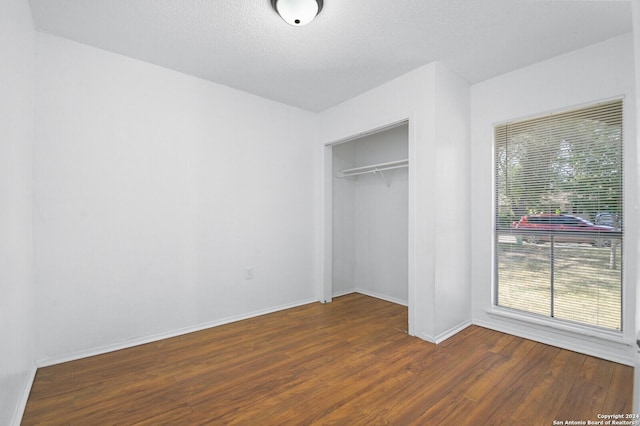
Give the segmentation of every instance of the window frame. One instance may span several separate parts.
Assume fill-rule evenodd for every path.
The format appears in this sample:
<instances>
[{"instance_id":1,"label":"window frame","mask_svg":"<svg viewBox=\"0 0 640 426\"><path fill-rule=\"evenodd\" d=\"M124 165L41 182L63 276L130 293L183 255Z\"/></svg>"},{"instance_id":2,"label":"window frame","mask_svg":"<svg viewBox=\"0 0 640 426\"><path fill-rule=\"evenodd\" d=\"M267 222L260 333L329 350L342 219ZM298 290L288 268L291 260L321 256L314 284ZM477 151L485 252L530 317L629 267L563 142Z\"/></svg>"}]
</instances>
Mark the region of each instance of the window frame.
<instances>
[{"instance_id":1,"label":"window frame","mask_svg":"<svg viewBox=\"0 0 640 426\"><path fill-rule=\"evenodd\" d=\"M492 163L492 172L493 176L492 189L493 198L492 203L492 259L491 310L487 313L501 317L534 323L562 330L591 335L595 332L599 336L613 342L619 342L629 328L629 324L625 320L626 312L625 305L628 293L625 276L624 258L628 255L626 248L625 227L617 227L614 238L619 238L620 256L620 276L619 280L620 288L620 329L614 329L538 313L519 309L499 304L499 238L500 232L508 228L500 228L498 198L499 188L497 172L498 164L497 154L498 143L496 133L496 128L513 123L519 123L571 113L576 111L594 108L600 105L620 103L620 144L619 149L621 173L621 210L615 213L611 213L612 217L617 217L618 223L625 223L624 217L627 216L627 165L627 134L625 125L626 117L624 96L612 98L525 117L517 119L511 119L493 124ZM566 231L572 234L596 234L592 231ZM553 312L553 300L555 296L551 285L551 312ZM578 216L576 221L585 221L583 217ZM552 224L553 218L548 218L548 225ZM591 223L596 225L595 215ZM553 270L553 262L552 258L550 265ZM550 231L555 235L559 231Z\"/></svg>"}]
</instances>

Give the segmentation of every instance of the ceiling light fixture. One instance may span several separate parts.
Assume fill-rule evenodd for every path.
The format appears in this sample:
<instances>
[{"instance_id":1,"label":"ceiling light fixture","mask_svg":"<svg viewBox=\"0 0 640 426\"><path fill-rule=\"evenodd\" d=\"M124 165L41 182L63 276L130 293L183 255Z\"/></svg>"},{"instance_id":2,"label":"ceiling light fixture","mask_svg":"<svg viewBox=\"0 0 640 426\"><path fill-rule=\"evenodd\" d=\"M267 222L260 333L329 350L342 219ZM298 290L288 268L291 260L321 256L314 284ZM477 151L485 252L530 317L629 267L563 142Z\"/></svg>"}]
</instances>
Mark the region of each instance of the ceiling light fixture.
<instances>
[{"instance_id":1,"label":"ceiling light fixture","mask_svg":"<svg viewBox=\"0 0 640 426\"><path fill-rule=\"evenodd\" d=\"M293 26L302 26L311 22L320 12L323 6L323 0L271 0L272 7L282 18L286 22Z\"/></svg>"}]
</instances>

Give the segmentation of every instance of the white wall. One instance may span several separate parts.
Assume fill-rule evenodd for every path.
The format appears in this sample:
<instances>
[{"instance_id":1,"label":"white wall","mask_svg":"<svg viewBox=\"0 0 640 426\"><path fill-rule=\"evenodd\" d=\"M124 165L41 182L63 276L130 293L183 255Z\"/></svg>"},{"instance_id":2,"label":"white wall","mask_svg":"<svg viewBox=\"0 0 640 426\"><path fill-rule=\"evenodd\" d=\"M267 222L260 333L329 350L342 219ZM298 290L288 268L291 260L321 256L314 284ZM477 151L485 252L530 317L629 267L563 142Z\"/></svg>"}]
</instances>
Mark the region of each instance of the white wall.
<instances>
[{"instance_id":1,"label":"white wall","mask_svg":"<svg viewBox=\"0 0 640 426\"><path fill-rule=\"evenodd\" d=\"M356 181L351 179L341 179L336 177L340 170L356 167L356 143L345 143L332 147L332 188L331 192L332 200L332 256L331 279L331 293L333 297L351 293L356 290L356 281L357 277L356 260Z\"/></svg>"},{"instance_id":2,"label":"white wall","mask_svg":"<svg viewBox=\"0 0 640 426\"><path fill-rule=\"evenodd\" d=\"M308 301L314 300L314 180L316 163L313 141L315 127L313 114L175 72L42 33L38 37L35 173L35 236L38 325L37 354L40 365L57 362ZM244 280L244 268L255 266L255 279Z\"/></svg>"},{"instance_id":3,"label":"white wall","mask_svg":"<svg viewBox=\"0 0 640 426\"><path fill-rule=\"evenodd\" d=\"M636 206L638 199L635 132L635 110L633 66L633 35L628 34L536 64L472 86L471 91L472 142L471 151L471 220L472 252L473 321L478 324L578 351L624 362L631 360L635 318L636 251L638 215ZM615 339L603 340L604 336L591 337L574 333L566 329L550 329L548 325L537 325L490 314L492 307L493 187L493 126L498 123L591 103L624 94L625 150L625 211L624 308L624 342Z\"/></svg>"},{"instance_id":4,"label":"white wall","mask_svg":"<svg viewBox=\"0 0 640 426\"><path fill-rule=\"evenodd\" d=\"M384 178L379 174L366 174L348 178L336 177L338 172L344 169L364 166L408 158L408 128L406 124L332 147L333 148L333 296L355 291L407 305L408 288L408 168L384 171Z\"/></svg>"},{"instance_id":5,"label":"white wall","mask_svg":"<svg viewBox=\"0 0 640 426\"><path fill-rule=\"evenodd\" d=\"M632 2L634 37L633 43L635 71L635 86L636 118L636 123L640 123L640 98L640 1L637 0ZM636 151L636 166L637 190L640 191L640 131L637 130L635 135ZM636 331L640 331L640 297L636 297ZM640 237L637 241L637 254L640 256ZM633 206L637 214L640 214L638 205ZM640 386L640 374L637 381L637 385ZM636 264L640 264L640 257L637 258ZM638 368L638 373L640 373L640 368ZM640 406L635 407L640 409ZM640 194L637 196L640 198Z\"/></svg>"},{"instance_id":6,"label":"white wall","mask_svg":"<svg viewBox=\"0 0 640 426\"><path fill-rule=\"evenodd\" d=\"M35 34L28 3L22 0L8 0L0 2L0 112L0 343L0 425L19 424L35 370L33 344L34 331L32 301L33 295L32 199L32 164L34 121Z\"/></svg>"},{"instance_id":7,"label":"white wall","mask_svg":"<svg viewBox=\"0 0 640 426\"><path fill-rule=\"evenodd\" d=\"M327 144L409 118L409 261L409 333L431 341L440 340L469 322L469 292L464 292L465 284L455 282L468 273L468 250L437 253L436 239L448 231L438 220L436 206L439 193L438 185L443 184L449 189L450 209L464 211L468 203L468 167L438 169L438 154L457 153L464 159L468 144L464 131L454 137L455 141L438 140L438 125L444 128L457 121L468 122L468 110L465 106L467 84L439 64L432 63L319 114L319 132L318 157L321 158ZM456 317L455 325L446 330L449 321L436 323L436 296L440 300L451 305L439 307ZM318 216L317 253L323 253L326 237L323 217ZM440 143L451 144L444 152L437 149ZM452 221L457 215L445 219L444 225L454 225ZM452 294L440 298L444 289L451 289ZM436 115L439 100L444 103L442 111ZM468 247L468 237L463 236L460 244ZM320 272L316 282L327 284ZM321 187L324 183L323 176L318 176L316 180ZM322 205L331 204L325 199L319 200ZM318 257L322 265L327 255ZM456 98L451 102L444 102L449 97Z\"/></svg>"},{"instance_id":8,"label":"white wall","mask_svg":"<svg viewBox=\"0 0 640 426\"><path fill-rule=\"evenodd\" d=\"M438 71L436 75L436 123L435 166L436 173L435 198L432 206L434 225L437 229L435 244L436 269L435 320L436 340L440 341L449 336L452 330L456 330L470 319L471 306L470 245L470 218L473 214L470 204L469 160L470 122L470 94L468 84L455 74L449 72L440 64L436 64Z\"/></svg>"},{"instance_id":9,"label":"white wall","mask_svg":"<svg viewBox=\"0 0 640 426\"><path fill-rule=\"evenodd\" d=\"M12 0L0 4L0 90L0 225L3 229L0 245L0 312L3 347L0 359L0 425L19 418L34 370L33 300L37 314L36 354L41 366L312 300L322 295L325 228L324 168L318 166L328 143L409 118L409 279L410 333L437 342L468 323L471 314L478 324L617 360L630 361L635 327L625 328L625 343L617 344L491 315L492 181L492 124L625 94L626 141L635 140L632 35L620 37L472 86L470 111L468 85L439 63L430 64L317 115L134 60L47 35L39 35L34 127L34 89L35 35L26 1ZM625 249L625 324L635 324L637 237L637 146L627 142L627 245ZM35 266L32 257L32 190L35 184ZM255 266L255 280L243 279L246 266ZM470 114L472 130L471 150L468 145ZM38 291L33 296L33 270Z\"/></svg>"},{"instance_id":10,"label":"white wall","mask_svg":"<svg viewBox=\"0 0 640 426\"><path fill-rule=\"evenodd\" d=\"M635 96L636 106L640 105L640 2L636 0L632 2L634 45L635 73ZM636 343L636 359L634 379L634 403L633 412L636 413L640 411L640 348ZM635 139L636 149L636 173L637 191L640 191L640 148L640 132L636 131ZM637 334L640 329L640 297L636 293L635 308L635 330ZM636 265L640 263L640 239L637 240ZM640 123L640 107L636 107L636 123ZM636 289L640 279L636 276ZM633 207L638 212L638 205Z\"/></svg>"},{"instance_id":11,"label":"white wall","mask_svg":"<svg viewBox=\"0 0 640 426\"><path fill-rule=\"evenodd\" d=\"M356 286L358 291L398 303L407 304L408 300L408 168L384 171L384 178L379 174L367 174L358 176L355 182L356 188L356 263L357 267ZM404 125L371 135L353 142L357 147L357 166L363 166L408 158L408 125Z\"/></svg>"}]
</instances>

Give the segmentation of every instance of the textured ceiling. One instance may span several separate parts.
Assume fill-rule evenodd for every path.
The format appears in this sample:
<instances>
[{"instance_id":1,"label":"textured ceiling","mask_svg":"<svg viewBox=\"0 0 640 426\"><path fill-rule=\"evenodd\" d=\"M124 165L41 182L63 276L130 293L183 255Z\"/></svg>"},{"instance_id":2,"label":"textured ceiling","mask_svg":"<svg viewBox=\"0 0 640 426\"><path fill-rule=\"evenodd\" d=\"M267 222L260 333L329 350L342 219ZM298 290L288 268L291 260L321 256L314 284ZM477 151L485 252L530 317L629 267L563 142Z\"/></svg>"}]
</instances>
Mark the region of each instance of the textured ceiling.
<instances>
[{"instance_id":1,"label":"textured ceiling","mask_svg":"<svg viewBox=\"0 0 640 426\"><path fill-rule=\"evenodd\" d=\"M38 30L128 56L312 111L321 111L430 62L439 60L471 83L477 82L632 30L631 5L628 1L527 0L326 0L321 14L306 27L293 27L285 23L272 9L269 0L30 0L34 21Z\"/></svg>"}]
</instances>

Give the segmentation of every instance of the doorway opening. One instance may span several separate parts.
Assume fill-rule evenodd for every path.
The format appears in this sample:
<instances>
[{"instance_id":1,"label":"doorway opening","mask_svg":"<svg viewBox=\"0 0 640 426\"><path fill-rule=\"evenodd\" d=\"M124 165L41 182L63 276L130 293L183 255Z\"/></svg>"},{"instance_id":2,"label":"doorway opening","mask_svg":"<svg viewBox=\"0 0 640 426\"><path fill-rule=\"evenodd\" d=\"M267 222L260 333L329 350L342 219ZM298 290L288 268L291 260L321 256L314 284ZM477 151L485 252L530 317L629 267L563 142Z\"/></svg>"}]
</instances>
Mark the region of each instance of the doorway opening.
<instances>
[{"instance_id":1,"label":"doorway opening","mask_svg":"<svg viewBox=\"0 0 640 426\"><path fill-rule=\"evenodd\" d=\"M325 238L325 300L351 293L360 293L409 307L409 126L407 120L328 145L325 151L325 197L327 208L325 212L326 231Z\"/></svg>"}]
</instances>

